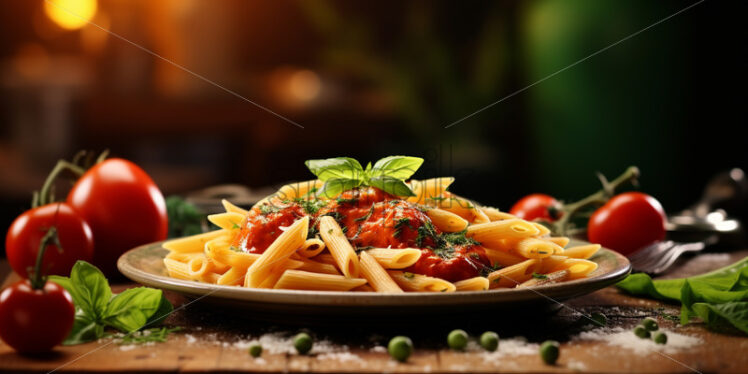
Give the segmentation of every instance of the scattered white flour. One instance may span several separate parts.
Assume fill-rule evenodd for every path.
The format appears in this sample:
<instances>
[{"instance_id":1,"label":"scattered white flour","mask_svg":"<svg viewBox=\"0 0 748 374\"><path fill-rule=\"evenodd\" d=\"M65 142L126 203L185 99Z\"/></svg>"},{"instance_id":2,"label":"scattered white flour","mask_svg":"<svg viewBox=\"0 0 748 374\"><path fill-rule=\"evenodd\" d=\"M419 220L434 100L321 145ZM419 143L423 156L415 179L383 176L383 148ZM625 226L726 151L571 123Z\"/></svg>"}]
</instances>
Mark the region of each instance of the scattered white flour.
<instances>
[{"instance_id":1,"label":"scattered white flour","mask_svg":"<svg viewBox=\"0 0 748 374\"><path fill-rule=\"evenodd\" d=\"M656 344L653 340L641 338L635 335L631 329L624 329L619 326L614 328L601 328L581 333L572 340L587 340L600 341L612 346L615 346L631 350L638 354L646 354L653 351L663 352L670 354L696 346L703 341L699 338L677 333L671 330L662 329L667 335L667 344Z\"/></svg>"},{"instance_id":2,"label":"scattered white flour","mask_svg":"<svg viewBox=\"0 0 748 374\"><path fill-rule=\"evenodd\" d=\"M567 368L573 371L586 371L587 369L586 365L583 362L574 360L568 360L567 364Z\"/></svg>"},{"instance_id":3,"label":"scattered white flour","mask_svg":"<svg viewBox=\"0 0 748 374\"><path fill-rule=\"evenodd\" d=\"M272 354L281 354L285 353L292 354L297 354L296 350L293 345L293 336L282 333L269 333L261 335L259 338L254 339L240 340L232 343L226 342L215 342L223 347L240 349L244 350L254 343L258 343L262 345L263 351ZM310 354L318 354L333 353L348 352L349 348L345 345L341 346L336 346L331 342L327 340L315 340Z\"/></svg>"},{"instance_id":4,"label":"scattered white flour","mask_svg":"<svg viewBox=\"0 0 748 374\"><path fill-rule=\"evenodd\" d=\"M485 363L495 363L499 359L505 356L532 355L537 355L539 346L534 343L528 343L524 337L514 337L516 338L502 339L500 340L498 349L493 352L488 352L479 345L477 341L472 340L468 342L466 350L470 352L479 352Z\"/></svg>"},{"instance_id":5,"label":"scattered white flour","mask_svg":"<svg viewBox=\"0 0 748 374\"><path fill-rule=\"evenodd\" d=\"M351 362L364 361L358 355L348 352L338 352L336 353L327 353L319 355L316 358L319 360L334 360L339 361L344 363L347 362Z\"/></svg>"},{"instance_id":6,"label":"scattered white flour","mask_svg":"<svg viewBox=\"0 0 748 374\"><path fill-rule=\"evenodd\" d=\"M123 345L119 346L119 350L122 351L128 351L134 349L138 347L136 344L131 344L129 345Z\"/></svg>"},{"instance_id":7,"label":"scattered white flour","mask_svg":"<svg viewBox=\"0 0 748 374\"><path fill-rule=\"evenodd\" d=\"M186 343L191 344L195 344L193 343L197 342L197 338L191 334L186 334L185 333Z\"/></svg>"},{"instance_id":8,"label":"scattered white flour","mask_svg":"<svg viewBox=\"0 0 748 374\"><path fill-rule=\"evenodd\" d=\"M376 353L386 353L388 352L387 348L383 346L378 345L371 348L370 351Z\"/></svg>"}]
</instances>

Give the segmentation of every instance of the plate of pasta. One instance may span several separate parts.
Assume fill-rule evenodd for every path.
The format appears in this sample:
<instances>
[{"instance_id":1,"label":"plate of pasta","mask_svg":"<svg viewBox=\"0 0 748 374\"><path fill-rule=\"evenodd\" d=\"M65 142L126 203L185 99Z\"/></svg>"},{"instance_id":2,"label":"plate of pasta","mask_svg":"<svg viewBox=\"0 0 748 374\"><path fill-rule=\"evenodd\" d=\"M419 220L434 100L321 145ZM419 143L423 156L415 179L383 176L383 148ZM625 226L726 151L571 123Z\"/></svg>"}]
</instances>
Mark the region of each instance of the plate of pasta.
<instances>
[{"instance_id":1,"label":"plate of pasta","mask_svg":"<svg viewBox=\"0 0 748 374\"><path fill-rule=\"evenodd\" d=\"M269 311L287 309L306 312L328 308L421 308L431 306L465 308L528 302L548 303L588 293L619 281L630 272L630 265L624 256L600 246L553 234L541 223L524 220L491 207L484 206L448 191L455 178L447 177L419 180L409 179L424 160L415 157L391 156L363 167L356 160L343 157L305 162L317 179L285 185L247 210L223 200L225 212L207 217L219 229L201 234L138 247L123 255L117 264L121 272L137 282L190 295Z\"/></svg>"}]
</instances>

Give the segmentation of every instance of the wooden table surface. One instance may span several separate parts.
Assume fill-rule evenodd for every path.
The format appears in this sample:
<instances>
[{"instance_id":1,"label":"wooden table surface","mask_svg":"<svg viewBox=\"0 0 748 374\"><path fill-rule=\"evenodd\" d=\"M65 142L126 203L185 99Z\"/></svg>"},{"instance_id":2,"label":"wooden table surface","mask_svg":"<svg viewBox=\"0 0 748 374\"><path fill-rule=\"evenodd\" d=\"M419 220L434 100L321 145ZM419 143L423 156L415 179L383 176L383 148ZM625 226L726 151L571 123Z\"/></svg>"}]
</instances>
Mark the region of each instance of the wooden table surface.
<instances>
[{"instance_id":1,"label":"wooden table surface","mask_svg":"<svg viewBox=\"0 0 748 374\"><path fill-rule=\"evenodd\" d=\"M298 327L279 326L252 320L248 312L235 312L197 302L175 312L166 321L167 326L183 328L170 336L167 342L145 345L121 345L111 339L75 346L57 347L54 352L41 356L25 356L17 354L0 341L0 372L227 372L542 372L636 372L659 373L720 372L748 373L748 337L713 333L697 323L682 327L663 315L679 315L679 306L625 296L612 286L594 293L571 300L555 314L542 316L523 315L522 311L511 317L484 315L456 315L453 319L418 325L383 327L369 321L338 328L311 328L307 330L316 338L312 355L304 356L286 352L291 336L302 330ZM602 341L584 338L592 327L579 322L581 313L602 312L608 316L608 328L632 329L644 316L655 316L666 331L699 338L700 344L663 353L650 351L639 352ZM498 353L491 354L478 349L457 352L446 349L446 333L455 328L463 328L474 336L489 329L499 332L502 342ZM748 250L726 253L710 253L682 260L666 277L679 277L697 274L726 265L748 255ZM414 342L415 352L407 363L395 363L382 348L392 335L409 335ZM542 363L533 344L552 338L561 342L561 356L556 366L549 366ZM262 335L265 341L273 340L276 344L266 344L262 359L254 359L246 353L247 342ZM168 296L177 308L189 300L170 292ZM7 274L7 264L0 264L5 285L17 278ZM113 287L116 293L134 284L121 284ZM530 343L521 343L525 337Z\"/></svg>"}]
</instances>

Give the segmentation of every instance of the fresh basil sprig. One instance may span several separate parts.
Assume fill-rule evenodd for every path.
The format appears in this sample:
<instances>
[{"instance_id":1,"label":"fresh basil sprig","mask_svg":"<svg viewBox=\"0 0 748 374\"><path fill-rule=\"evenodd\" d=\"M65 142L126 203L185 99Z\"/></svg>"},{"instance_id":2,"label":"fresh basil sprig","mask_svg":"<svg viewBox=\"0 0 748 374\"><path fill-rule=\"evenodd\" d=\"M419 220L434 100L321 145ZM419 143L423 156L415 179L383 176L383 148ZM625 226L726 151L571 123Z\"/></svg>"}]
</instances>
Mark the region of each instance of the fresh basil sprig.
<instances>
[{"instance_id":1,"label":"fresh basil sprig","mask_svg":"<svg viewBox=\"0 0 748 374\"><path fill-rule=\"evenodd\" d=\"M357 160L345 157L315 160L307 160L305 164L313 174L326 183L316 194L332 198L347 190L363 185L376 187L388 193L398 196L416 196L404 181L413 175L422 164L424 160L422 158L406 156L390 156L379 160L373 165L369 163L365 170Z\"/></svg>"},{"instance_id":2,"label":"fresh basil sprig","mask_svg":"<svg viewBox=\"0 0 748 374\"><path fill-rule=\"evenodd\" d=\"M68 346L96 340L105 336L105 327L112 327L124 333L129 333L139 330L145 326L154 326L162 321L173 310L173 306L164 296L161 290L143 287L129 289L117 295L113 295L107 280L100 270L94 266L84 261L78 261L72 268L70 277L54 276L49 276L49 280L58 284L64 288L70 293L76 309L75 320L71 333L63 343Z\"/></svg>"}]
</instances>

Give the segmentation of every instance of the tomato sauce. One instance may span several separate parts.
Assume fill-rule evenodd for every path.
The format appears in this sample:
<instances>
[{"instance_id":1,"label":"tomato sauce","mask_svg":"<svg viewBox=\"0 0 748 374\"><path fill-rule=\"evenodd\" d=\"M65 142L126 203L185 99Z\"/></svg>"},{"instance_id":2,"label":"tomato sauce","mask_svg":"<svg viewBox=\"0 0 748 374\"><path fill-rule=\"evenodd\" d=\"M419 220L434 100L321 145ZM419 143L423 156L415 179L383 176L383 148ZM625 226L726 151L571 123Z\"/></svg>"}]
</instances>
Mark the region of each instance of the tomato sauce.
<instances>
[{"instance_id":1,"label":"tomato sauce","mask_svg":"<svg viewBox=\"0 0 748 374\"><path fill-rule=\"evenodd\" d=\"M337 199L309 201L297 199L293 201L273 199L252 209L243 223L239 234L233 244L242 250L251 253L263 253L282 232L280 228L289 226L297 219L306 215L311 216L310 236L315 236L319 218L326 215L334 217L354 247L363 250L374 247L381 248L420 248L423 252L417 263L404 271L456 281L478 276L482 270L491 266L482 247L464 238L456 243L449 242L431 222L428 216L416 205L372 187L364 187L343 192Z\"/></svg>"}]
</instances>

